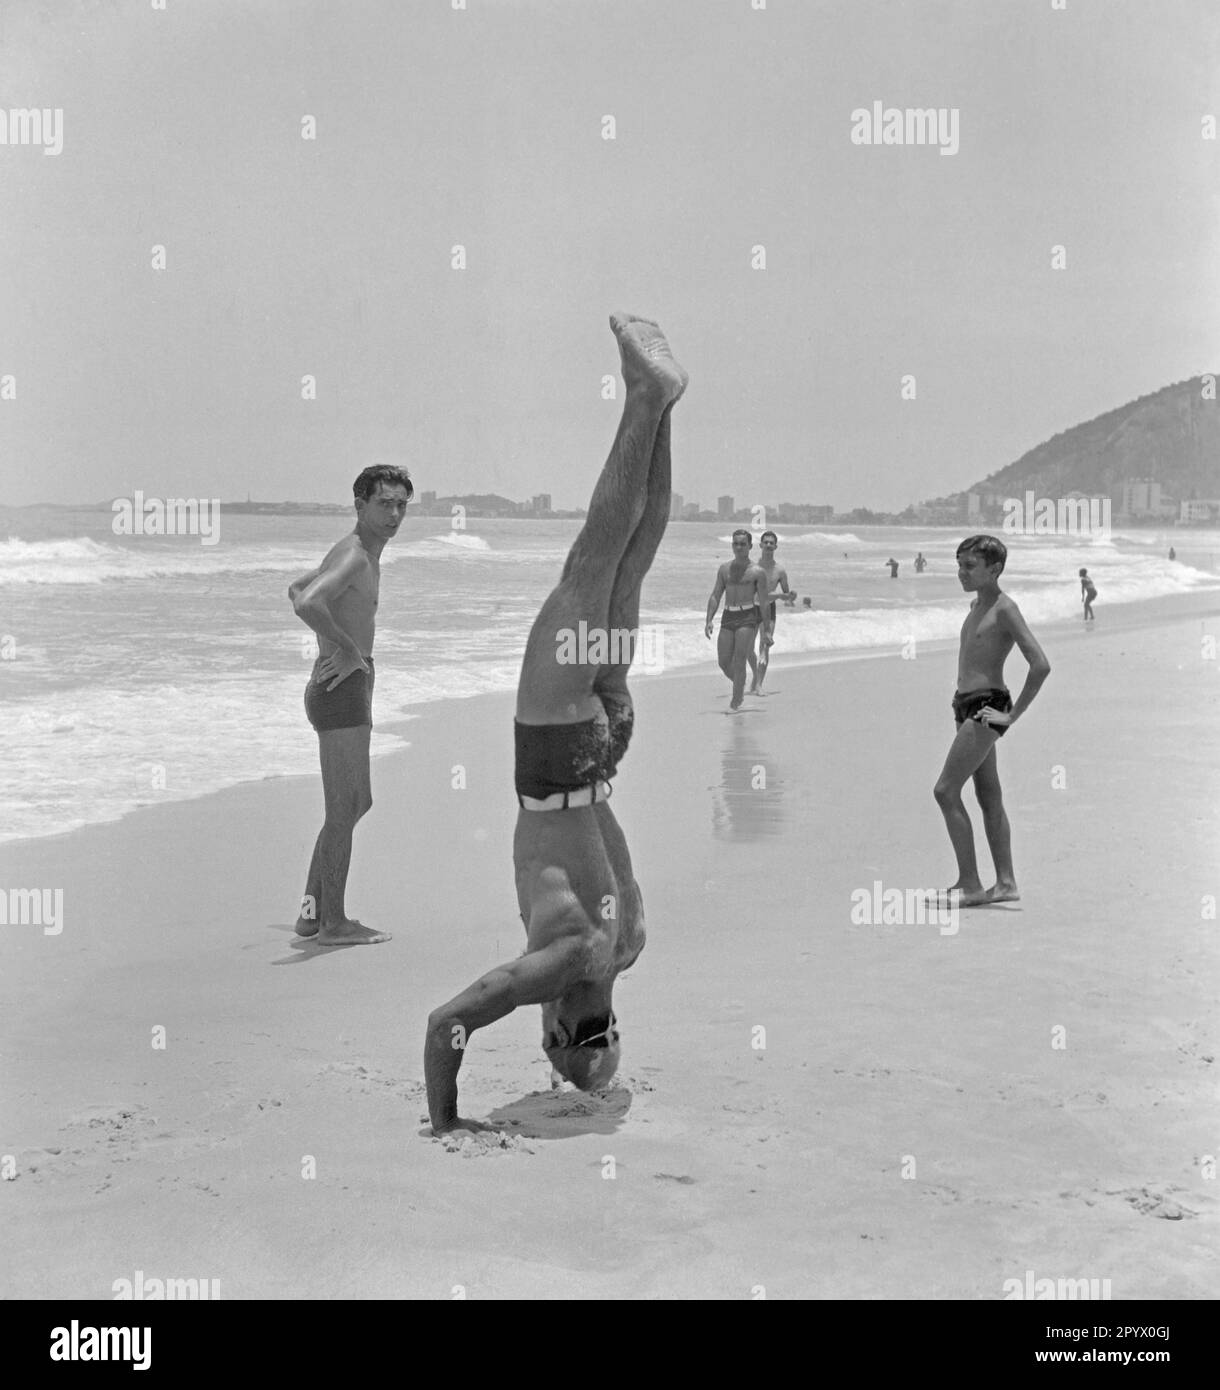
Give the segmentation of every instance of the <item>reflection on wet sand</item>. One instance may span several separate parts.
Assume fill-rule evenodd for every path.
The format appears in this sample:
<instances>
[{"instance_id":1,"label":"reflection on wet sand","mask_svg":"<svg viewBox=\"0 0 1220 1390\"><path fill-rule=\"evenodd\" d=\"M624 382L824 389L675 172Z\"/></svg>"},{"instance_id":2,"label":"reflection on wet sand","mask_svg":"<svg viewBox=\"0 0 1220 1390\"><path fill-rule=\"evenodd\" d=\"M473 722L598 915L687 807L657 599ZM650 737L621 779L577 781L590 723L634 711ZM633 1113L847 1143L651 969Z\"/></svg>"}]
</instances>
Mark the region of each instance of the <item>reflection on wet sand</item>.
<instances>
[{"instance_id":1,"label":"reflection on wet sand","mask_svg":"<svg viewBox=\"0 0 1220 1390\"><path fill-rule=\"evenodd\" d=\"M723 721L727 726L721 751L721 777L719 785L712 787L713 834L718 838L751 842L780 835L785 823L784 782L779 773L778 764L765 738L754 731L760 727L742 716Z\"/></svg>"}]
</instances>

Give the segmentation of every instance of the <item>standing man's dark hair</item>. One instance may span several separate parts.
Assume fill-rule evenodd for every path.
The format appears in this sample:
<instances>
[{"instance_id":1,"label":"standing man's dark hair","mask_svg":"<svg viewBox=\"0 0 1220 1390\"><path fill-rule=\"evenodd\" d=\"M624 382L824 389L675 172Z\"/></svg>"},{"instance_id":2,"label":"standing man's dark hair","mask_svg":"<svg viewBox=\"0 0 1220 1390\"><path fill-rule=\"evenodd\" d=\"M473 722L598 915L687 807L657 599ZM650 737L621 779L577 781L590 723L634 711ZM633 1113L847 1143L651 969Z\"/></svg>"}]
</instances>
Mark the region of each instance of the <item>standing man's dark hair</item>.
<instances>
[{"instance_id":1,"label":"standing man's dark hair","mask_svg":"<svg viewBox=\"0 0 1220 1390\"><path fill-rule=\"evenodd\" d=\"M373 496L379 483L405 487L408 502L413 498L414 491L412 482L406 468L388 464L369 465L358 475L353 484L353 495L355 499L367 501Z\"/></svg>"}]
</instances>

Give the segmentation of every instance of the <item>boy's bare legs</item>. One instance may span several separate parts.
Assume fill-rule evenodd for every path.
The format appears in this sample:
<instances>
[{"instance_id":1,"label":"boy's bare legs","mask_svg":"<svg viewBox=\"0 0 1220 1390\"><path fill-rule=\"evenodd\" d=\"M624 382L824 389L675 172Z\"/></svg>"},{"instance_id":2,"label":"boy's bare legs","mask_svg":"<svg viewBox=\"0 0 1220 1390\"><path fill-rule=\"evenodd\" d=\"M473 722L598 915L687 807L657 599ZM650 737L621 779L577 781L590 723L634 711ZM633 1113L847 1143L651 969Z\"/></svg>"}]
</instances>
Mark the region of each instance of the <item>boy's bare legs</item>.
<instances>
[{"instance_id":1,"label":"boy's bare legs","mask_svg":"<svg viewBox=\"0 0 1220 1390\"><path fill-rule=\"evenodd\" d=\"M1004 808L994 747L973 774L974 788L982 811L986 836L996 871L996 883L988 893L988 899L993 902L1018 901L1020 897L1012 864L1009 822Z\"/></svg>"},{"instance_id":2,"label":"boy's bare legs","mask_svg":"<svg viewBox=\"0 0 1220 1390\"><path fill-rule=\"evenodd\" d=\"M320 732L319 743L325 805L325 822L316 842L307 881L306 898L312 900L313 920L303 912L296 925L298 935L316 938L319 945L374 944L392 939L389 933L375 931L345 916L344 898L355 824L372 806L369 764L370 725Z\"/></svg>"},{"instance_id":3,"label":"boy's bare legs","mask_svg":"<svg viewBox=\"0 0 1220 1390\"><path fill-rule=\"evenodd\" d=\"M994 766L994 748L999 736L977 722L968 719L959 729L934 789L934 794L944 817L959 869L957 881L948 889L960 891L959 906L967 907L991 901L979 878L971 820L960 795L964 786L990 755ZM998 792L998 774L995 785Z\"/></svg>"}]
</instances>

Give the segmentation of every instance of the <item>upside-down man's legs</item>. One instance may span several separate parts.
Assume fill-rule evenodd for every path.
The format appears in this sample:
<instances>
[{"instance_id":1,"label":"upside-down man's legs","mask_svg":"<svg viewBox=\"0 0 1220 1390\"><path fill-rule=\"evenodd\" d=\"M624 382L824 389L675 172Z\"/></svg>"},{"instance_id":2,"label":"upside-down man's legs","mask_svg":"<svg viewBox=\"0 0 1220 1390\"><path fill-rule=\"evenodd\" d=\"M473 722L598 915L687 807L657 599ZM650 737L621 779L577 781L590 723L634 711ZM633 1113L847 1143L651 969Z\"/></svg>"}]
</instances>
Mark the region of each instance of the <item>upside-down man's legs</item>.
<instances>
[{"instance_id":1,"label":"upside-down man's legs","mask_svg":"<svg viewBox=\"0 0 1220 1390\"><path fill-rule=\"evenodd\" d=\"M593 683L606 668L561 663L555 659L563 631L577 632L580 622L605 633L618 622L611 613L630 614L633 602L637 624L639 587L668 520L668 409L685 388L686 376L674 363L663 334L652 321L615 315L610 323L619 341L626 395L620 426L593 495L584 527L571 549L558 586L546 600L530 633L518 688L517 719L524 723L576 722L594 715ZM665 422L658 480L653 482L655 447L663 418ZM631 557L620 581L620 571L630 549ZM663 491L665 512L658 516Z\"/></svg>"}]
</instances>

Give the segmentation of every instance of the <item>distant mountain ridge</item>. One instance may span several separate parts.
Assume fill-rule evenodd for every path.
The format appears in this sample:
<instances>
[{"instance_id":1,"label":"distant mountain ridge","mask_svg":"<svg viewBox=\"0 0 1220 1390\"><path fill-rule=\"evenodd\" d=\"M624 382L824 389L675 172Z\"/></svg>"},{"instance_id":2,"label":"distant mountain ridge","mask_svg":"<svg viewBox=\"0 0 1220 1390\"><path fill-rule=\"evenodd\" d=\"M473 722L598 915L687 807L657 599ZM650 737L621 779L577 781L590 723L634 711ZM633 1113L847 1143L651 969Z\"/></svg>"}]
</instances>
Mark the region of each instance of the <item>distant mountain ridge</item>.
<instances>
[{"instance_id":1,"label":"distant mountain ridge","mask_svg":"<svg viewBox=\"0 0 1220 1390\"><path fill-rule=\"evenodd\" d=\"M1123 482L1143 478L1160 483L1165 493L1177 500L1220 499L1220 403L1215 399L1216 377L1202 374L1141 397L1058 434L965 491L1021 497L1028 488L1043 497L1061 497L1075 491L1087 496L1121 498Z\"/></svg>"}]
</instances>

